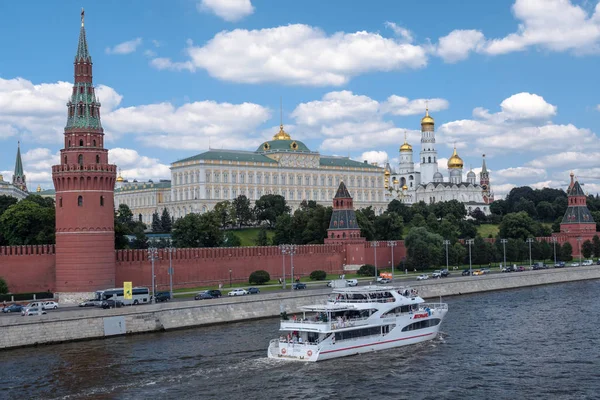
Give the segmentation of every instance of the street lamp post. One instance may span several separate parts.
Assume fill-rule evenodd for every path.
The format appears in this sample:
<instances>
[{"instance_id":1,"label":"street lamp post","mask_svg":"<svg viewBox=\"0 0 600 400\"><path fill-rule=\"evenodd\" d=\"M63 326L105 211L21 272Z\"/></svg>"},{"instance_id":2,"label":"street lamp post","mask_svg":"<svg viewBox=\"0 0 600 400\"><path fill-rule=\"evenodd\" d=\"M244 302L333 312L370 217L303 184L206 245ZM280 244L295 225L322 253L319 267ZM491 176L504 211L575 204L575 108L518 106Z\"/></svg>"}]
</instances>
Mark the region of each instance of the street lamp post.
<instances>
[{"instance_id":1,"label":"street lamp post","mask_svg":"<svg viewBox=\"0 0 600 400\"><path fill-rule=\"evenodd\" d=\"M556 236L553 236L551 239L552 243L553 241L554 253L554 264L556 267L557 262L556 251L556 246L557 240Z\"/></svg>"},{"instance_id":2,"label":"street lamp post","mask_svg":"<svg viewBox=\"0 0 600 400\"><path fill-rule=\"evenodd\" d=\"M288 250L290 255L291 273L292 281L291 288L292 292L294 287L293 281L294 283L294 270L293 257L297 249L297 245L296 245L290 244L292 245L288 245Z\"/></svg>"},{"instance_id":3,"label":"street lamp post","mask_svg":"<svg viewBox=\"0 0 600 400\"><path fill-rule=\"evenodd\" d=\"M379 247L379 242L377 241L371 242L374 249L374 257L375 275L375 279L377 279L377 250L376 252L378 245Z\"/></svg>"},{"instance_id":4,"label":"street lamp post","mask_svg":"<svg viewBox=\"0 0 600 400\"><path fill-rule=\"evenodd\" d=\"M392 267L392 282L394 278L394 267L395 269L394 262L394 247L398 246L396 241L388 241L388 246L391 247L391 251Z\"/></svg>"},{"instance_id":5,"label":"street lamp post","mask_svg":"<svg viewBox=\"0 0 600 400\"><path fill-rule=\"evenodd\" d=\"M282 256L282 267L283 271L282 272L282 289L285 289L286 287L285 274L285 259L286 249L286 245L279 245L279 248L281 252Z\"/></svg>"},{"instance_id":6,"label":"street lamp post","mask_svg":"<svg viewBox=\"0 0 600 400\"><path fill-rule=\"evenodd\" d=\"M472 264L471 251L471 247L474 242L474 239L467 239L466 241L469 247L469 276L472 276Z\"/></svg>"},{"instance_id":7,"label":"street lamp post","mask_svg":"<svg viewBox=\"0 0 600 400\"><path fill-rule=\"evenodd\" d=\"M450 241L448 240L444 240L443 243L445 245L446 249L446 270L448 270L449 266L448 245L449 247Z\"/></svg>"},{"instance_id":8,"label":"street lamp post","mask_svg":"<svg viewBox=\"0 0 600 400\"><path fill-rule=\"evenodd\" d=\"M532 266L532 247L531 247L534 240L533 238L528 238L527 241L528 245L529 244L530 268L531 270Z\"/></svg>"},{"instance_id":9,"label":"street lamp post","mask_svg":"<svg viewBox=\"0 0 600 400\"><path fill-rule=\"evenodd\" d=\"M232 287L232 271L233 270L229 269L229 274L230 288Z\"/></svg>"},{"instance_id":10,"label":"street lamp post","mask_svg":"<svg viewBox=\"0 0 600 400\"><path fill-rule=\"evenodd\" d=\"M582 264L582 260L581 243L582 239L583 238L579 237L577 239L578 244L579 258L579 266L583 265Z\"/></svg>"},{"instance_id":11,"label":"street lamp post","mask_svg":"<svg viewBox=\"0 0 600 400\"><path fill-rule=\"evenodd\" d=\"M503 262L504 268L507 268L506 261L506 244L508 240L506 239L501 239L501 242L503 246Z\"/></svg>"},{"instance_id":12,"label":"street lamp post","mask_svg":"<svg viewBox=\"0 0 600 400\"><path fill-rule=\"evenodd\" d=\"M152 267L151 271L152 275L152 295L151 302L153 305L156 301L155 300L155 270L154 266L155 266L154 260L158 258L158 249L155 247L149 247L147 251L148 253L148 257L151 261L151 265Z\"/></svg>"},{"instance_id":13,"label":"street lamp post","mask_svg":"<svg viewBox=\"0 0 600 400\"><path fill-rule=\"evenodd\" d=\"M170 298L172 301L173 297L173 278L174 272L172 264L172 253L177 250L173 247L169 246L164 250L167 250L169 254L169 267L170 287Z\"/></svg>"}]
</instances>

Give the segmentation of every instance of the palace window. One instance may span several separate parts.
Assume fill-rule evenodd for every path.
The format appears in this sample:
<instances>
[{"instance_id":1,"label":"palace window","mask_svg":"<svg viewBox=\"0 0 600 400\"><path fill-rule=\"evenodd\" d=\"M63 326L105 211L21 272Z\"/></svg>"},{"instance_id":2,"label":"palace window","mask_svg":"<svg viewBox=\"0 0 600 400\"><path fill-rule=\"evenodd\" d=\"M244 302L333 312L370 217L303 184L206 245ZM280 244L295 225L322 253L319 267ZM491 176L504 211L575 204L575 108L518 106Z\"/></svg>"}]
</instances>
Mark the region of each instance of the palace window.
<instances>
[{"instance_id":1,"label":"palace window","mask_svg":"<svg viewBox=\"0 0 600 400\"><path fill-rule=\"evenodd\" d=\"M85 146L84 145L84 141L81 139L80 138L79 145L81 147Z\"/></svg>"},{"instance_id":2,"label":"palace window","mask_svg":"<svg viewBox=\"0 0 600 400\"><path fill-rule=\"evenodd\" d=\"M325 178L323 175L321 178L321 186L325 186Z\"/></svg>"},{"instance_id":3,"label":"palace window","mask_svg":"<svg viewBox=\"0 0 600 400\"><path fill-rule=\"evenodd\" d=\"M78 206L81 207L83 206L83 198L80 194L80 196L78 196Z\"/></svg>"}]
</instances>

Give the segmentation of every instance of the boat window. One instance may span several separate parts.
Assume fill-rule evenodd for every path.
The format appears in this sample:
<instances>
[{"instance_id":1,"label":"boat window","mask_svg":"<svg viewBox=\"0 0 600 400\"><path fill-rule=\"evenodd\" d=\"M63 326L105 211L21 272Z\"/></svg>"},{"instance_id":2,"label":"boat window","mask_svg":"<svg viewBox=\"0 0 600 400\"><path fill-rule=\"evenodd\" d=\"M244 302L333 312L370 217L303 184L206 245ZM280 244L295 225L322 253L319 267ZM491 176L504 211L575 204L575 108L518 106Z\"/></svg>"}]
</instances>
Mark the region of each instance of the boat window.
<instances>
[{"instance_id":1,"label":"boat window","mask_svg":"<svg viewBox=\"0 0 600 400\"><path fill-rule=\"evenodd\" d=\"M415 330L422 329L438 325L441 321L441 319L435 318L431 319L429 319L416 322L406 326L402 329L403 332Z\"/></svg>"}]
</instances>

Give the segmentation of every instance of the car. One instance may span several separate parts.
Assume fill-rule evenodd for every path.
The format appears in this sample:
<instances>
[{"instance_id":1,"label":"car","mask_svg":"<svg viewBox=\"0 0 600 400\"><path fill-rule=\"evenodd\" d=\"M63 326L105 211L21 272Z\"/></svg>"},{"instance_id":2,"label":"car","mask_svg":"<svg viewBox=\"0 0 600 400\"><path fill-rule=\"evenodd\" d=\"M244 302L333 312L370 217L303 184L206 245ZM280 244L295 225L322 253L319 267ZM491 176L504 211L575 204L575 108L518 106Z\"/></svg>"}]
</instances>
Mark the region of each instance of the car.
<instances>
[{"instance_id":1,"label":"car","mask_svg":"<svg viewBox=\"0 0 600 400\"><path fill-rule=\"evenodd\" d=\"M169 301L171 298L170 292L157 292L155 296L155 300L156 302L160 302Z\"/></svg>"},{"instance_id":2,"label":"car","mask_svg":"<svg viewBox=\"0 0 600 400\"><path fill-rule=\"evenodd\" d=\"M429 279L429 276L426 274L422 274L416 277L417 280L425 280Z\"/></svg>"},{"instance_id":3,"label":"car","mask_svg":"<svg viewBox=\"0 0 600 400\"><path fill-rule=\"evenodd\" d=\"M478 270L473 271L472 275L475 276L485 275L484 274L484 272L483 271L478 269Z\"/></svg>"},{"instance_id":4,"label":"car","mask_svg":"<svg viewBox=\"0 0 600 400\"><path fill-rule=\"evenodd\" d=\"M247 289L248 294L258 294L260 293L260 289L255 287L251 287Z\"/></svg>"},{"instance_id":5,"label":"car","mask_svg":"<svg viewBox=\"0 0 600 400\"><path fill-rule=\"evenodd\" d=\"M205 291L197 294L194 298L196 300L210 299L214 299L215 298L209 291Z\"/></svg>"},{"instance_id":6,"label":"car","mask_svg":"<svg viewBox=\"0 0 600 400\"><path fill-rule=\"evenodd\" d=\"M449 273L448 269L445 269L441 270L441 277L448 277L450 275L450 271Z\"/></svg>"},{"instance_id":7,"label":"car","mask_svg":"<svg viewBox=\"0 0 600 400\"><path fill-rule=\"evenodd\" d=\"M7 306L2 309L2 312L5 313L21 312L24 307L21 305L16 304L12 304L12 305Z\"/></svg>"},{"instance_id":8,"label":"car","mask_svg":"<svg viewBox=\"0 0 600 400\"><path fill-rule=\"evenodd\" d=\"M506 273L511 272L515 271L514 270L512 266L506 266L508 267L503 267L501 271L502 272Z\"/></svg>"},{"instance_id":9,"label":"car","mask_svg":"<svg viewBox=\"0 0 600 400\"><path fill-rule=\"evenodd\" d=\"M105 309L114 308L119 308L124 306L124 304L122 301L118 300L115 300L110 299L102 301L101 306L101 308Z\"/></svg>"},{"instance_id":10,"label":"car","mask_svg":"<svg viewBox=\"0 0 600 400\"><path fill-rule=\"evenodd\" d=\"M437 270L433 272L431 276L433 278L441 278L442 276L442 272L441 270Z\"/></svg>"},{"instance_id":11,"label":"car","mask_svg":"<svg viewBox=\"0 0 600 400\"><path fill-rule=\"evenodd\" d=\"M472 273L473 272L469 269L466 269L462 271L462 276L470 276Z\"/></svg>"},{"instance_id":12,"label":"car","mask_svg":"<svg viewBox=\"0 0 600 400\"><path fill-rule=\"evenodd\" d=\"M248 291L244 290L246 289L237 288L239 289L234 289L228 292L228 296L243 296L248 294Z\"/></svg>"},{"instance_id":13,"label":"car","mask_svg":"<svg viewBox=\"0 0 600 400\"><path fill-rule=\"evenodd\" d=\"M45 310L43 308L41 309L38 307L31 307L29 308L23 308L21 311L21 315L24 316L30 316L47 314Z\"/></svg>"},{"instance_id":14,"label":"car","mask_svg":"<svg viewBox=\"0 0 600 400\"><path fill-rule=\"evenodd\" d=\"M99 302L94 299L89 299L83 301L78 304L79 307L93 307L99 305Z\"/></svg>"},{"instance_id":15,"label":"car","mask_svg":"<svg viewBox=\"0 0 600 400\"><path fill-rule=\"evenodd\" d=\"M205 291L209 293L215 298L218 298L222 297L222 292L220 290L216 289L213 289Z\"/></svg>"},{"instance_id":16,"label":"car","mask_svg":"<svg viewBox=\"0 0 600 400\"><path fill-rule=\"evenodd\" d=\"M378 279L378 283L382 284L386 284L391 282L391 279L387 278L383 278L379 280Z\"/></svg>"},{"instance_id":17,"label":"car","mask_svg":"<svg viewBox=\"0 0 600 400\"><path fill-rule=\"evenodd\" d=\"M582 262L582 266L590 266L594 264L593 261L594 260L585 260Z\"/></svg>"},{"instance_id":18,"label":"car","mask_svg":"<svg viewBox=\"0 0 600 400\"><path fill-rule=\"evenodd\" d=\"M566 262L559 262L555 264L554 263L554 268L564 268L566 264L564 263Z\"/></svg>"},{"instance_id":19,"label":"car","mask_svg":"<svg viewBox=\"0 0 600 400\"><path fill-rule=\"evenodd\" d=\"M527 269L523 266L518 266L520 267L517 267L516 271L518 272L522 272L526 270Z\"/></svg>"},{"instance_id":20,"label":"car","mask_svg":"<svg viewBox=\"0 0 600 400\"><path fill-rule=\"evenodd\" d=\"M488 268L484 268L480 270L482 271L481 272L484 274L488 274L492 271Z\"/></svg>"},{"instance_id":21,"label":"car","mask_svg":"<svg viewBox=\"0 0 600 400\"><path fill-rule=\"evenodd\" d=\"M356 279L348 279L347 282L348 286L352 287L357 286L358 286L358 280Z\"/></svg>"},{"instance_id":22,"label":"car","mask_svg":"<svg viewBox=\"0 0 600 400\"><path fill-rule=\"evenodd\" d=\"M569 265L572 267L578 267L579 265L579 263L577 262L573 262Z\"/></svg>"},{"instance_id":23,"label":"car","mask_svg":"<svg viewBox=\"0 0 600 400\"><path fill-rule=\"evenodd\" d=\"M306 289L307 285L304 283L303 283L298 282L293 284L293 289L296 290Z\"/></svg>"},{"instance_id":24,"label":"car","mask_svg":"<svg viewBox=\"0 0 600 400\"><path fill-rule=\"evenodd\" d=\"M37 308L41 307L43 310L56 309L59 307L58 303L54 301L37 301L29 303L26 307L27 308Z\"/></svg>"}]
</instances>

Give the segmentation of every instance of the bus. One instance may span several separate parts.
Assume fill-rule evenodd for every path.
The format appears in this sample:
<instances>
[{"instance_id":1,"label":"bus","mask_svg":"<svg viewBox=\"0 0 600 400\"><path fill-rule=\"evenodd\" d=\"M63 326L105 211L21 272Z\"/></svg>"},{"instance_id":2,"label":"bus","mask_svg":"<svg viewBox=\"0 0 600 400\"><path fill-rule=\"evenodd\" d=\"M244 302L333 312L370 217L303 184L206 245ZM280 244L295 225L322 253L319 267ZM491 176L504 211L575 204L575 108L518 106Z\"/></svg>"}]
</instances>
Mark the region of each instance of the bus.
<instances>
[{"instance_id":1,"label":"bus","mask_svg":"<svg viewBox=\"0 0 600 400\"><path fill-rule=\"evenodd\" d=\"M121 301L124 305L136 305L140 304L149 303L151 298L150 293L148 288L144 287L134 287L132 290L132 299L124 299L124 288L118 288L108 289L96 291L95 301L101 302L108 299Z\"/></svg>"}]
</instances>

